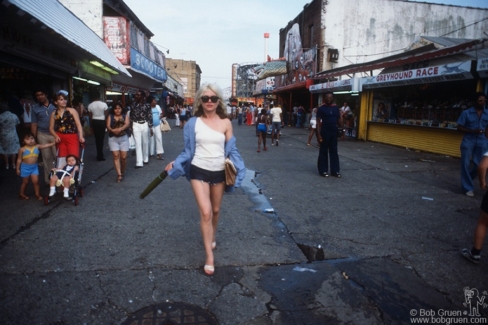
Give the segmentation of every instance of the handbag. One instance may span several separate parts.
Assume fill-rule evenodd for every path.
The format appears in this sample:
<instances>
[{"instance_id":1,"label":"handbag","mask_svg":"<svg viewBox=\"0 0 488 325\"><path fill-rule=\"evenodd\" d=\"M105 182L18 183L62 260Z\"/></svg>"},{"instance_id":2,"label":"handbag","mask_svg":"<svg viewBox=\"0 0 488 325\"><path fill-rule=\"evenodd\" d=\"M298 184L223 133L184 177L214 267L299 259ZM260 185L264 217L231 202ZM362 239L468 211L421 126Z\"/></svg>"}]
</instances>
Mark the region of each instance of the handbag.
<instances>
[{"instance_id":1,"label":"handbag","mask_svg":"<svg viewBox=\"0 0 488 325\"><path fill-rule=\"evenodd\" d=\"M171 128L169 124L166 120L166 118L164 118L161 120L160 129L163 132L167 132L171 131Z\"/></svg>"},{"instance_id":2,"label":"handbag","mask_svg":"<svg viewBox=\"0 0 488 325\"><path fill-rule=\"evenodd\" d=\"M237 171L234 165L230 159L226 157L225 162L225 175L226 185L229 186L234 185L236 180L237 172Z\"/></svg>"}]
</instances>

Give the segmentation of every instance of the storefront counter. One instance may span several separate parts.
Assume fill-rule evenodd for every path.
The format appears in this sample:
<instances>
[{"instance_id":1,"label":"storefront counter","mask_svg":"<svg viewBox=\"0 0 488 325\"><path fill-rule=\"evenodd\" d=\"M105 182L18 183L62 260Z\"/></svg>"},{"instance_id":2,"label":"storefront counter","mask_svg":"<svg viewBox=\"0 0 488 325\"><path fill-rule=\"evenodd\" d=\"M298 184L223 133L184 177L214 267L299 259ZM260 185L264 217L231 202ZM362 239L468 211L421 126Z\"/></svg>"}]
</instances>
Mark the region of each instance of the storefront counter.
<instances>
[{"instance_id":1,"label":"storefront counter","mask_svg":"<svg viewBox=\"0 0 488 325\"><path fill-rule=\"evenodd\" d=\"M460 157L460 145L463 134L454 128L444 127L438 127L415 125L369 121L367 129L367 140L377 142L389 144L404 147L411 149L429 152L455 157Z\"/></svg>"}]
</instances>

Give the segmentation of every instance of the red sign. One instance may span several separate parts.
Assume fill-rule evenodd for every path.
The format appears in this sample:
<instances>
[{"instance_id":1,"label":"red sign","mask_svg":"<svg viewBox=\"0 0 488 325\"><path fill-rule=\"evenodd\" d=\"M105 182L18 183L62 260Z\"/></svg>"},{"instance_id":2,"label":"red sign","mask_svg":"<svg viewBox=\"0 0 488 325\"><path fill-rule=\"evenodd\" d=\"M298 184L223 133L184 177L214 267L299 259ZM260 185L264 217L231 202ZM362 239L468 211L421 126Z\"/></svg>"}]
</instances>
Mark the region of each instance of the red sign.
<instances>
[{"instance_id":1,"label":"red sign","mask_svg":"<svg viewBox=\"0 0 488 325\"><path fill-rule=\"evenodd\" d=\"M115 55L122 64L126 65L130 65L130 49L129 28L127 20L123 17L113 17L103 16L104 41L107 46Z\"/></svg>"}]
</instances>

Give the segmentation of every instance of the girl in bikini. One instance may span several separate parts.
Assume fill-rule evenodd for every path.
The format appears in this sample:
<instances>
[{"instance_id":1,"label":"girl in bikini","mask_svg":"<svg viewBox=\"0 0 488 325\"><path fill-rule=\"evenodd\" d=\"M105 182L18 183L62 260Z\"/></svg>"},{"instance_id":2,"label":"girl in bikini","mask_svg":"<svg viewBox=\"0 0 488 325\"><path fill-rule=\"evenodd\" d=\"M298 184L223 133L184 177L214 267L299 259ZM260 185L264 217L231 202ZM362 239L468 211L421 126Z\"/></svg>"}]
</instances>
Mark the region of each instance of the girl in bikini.
<instances>
[{"instance_id":1,"label":"girl in bikini","mask_svg":"<svg viewBox=\"0 0 488 325\"><path fill-rule=\"evenodd\" d=\"M54 146L55 142L44 144L37 144L34 136L31 132L27 132L23 138L23 146L19 150L17 160L16 169L17 175L22 176L22 183L20 189L19 198L23 200L27 200L30 198L25 195L25 189L30 179L34 185L35 195L38 200L42 200L43 199L40 193L38 178L39 173L38 162L39 149L43 149L49 147Z\"/></svg>"}]
</instances>

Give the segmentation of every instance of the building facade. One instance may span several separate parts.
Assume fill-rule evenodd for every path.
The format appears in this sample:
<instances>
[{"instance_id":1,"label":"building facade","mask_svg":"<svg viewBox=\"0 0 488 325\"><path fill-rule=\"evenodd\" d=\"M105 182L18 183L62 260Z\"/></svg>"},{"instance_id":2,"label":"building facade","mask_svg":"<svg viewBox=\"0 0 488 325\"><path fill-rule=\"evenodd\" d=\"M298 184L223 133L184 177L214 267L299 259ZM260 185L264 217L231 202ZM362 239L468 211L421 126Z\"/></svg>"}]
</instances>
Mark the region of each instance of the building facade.
<instances>
[{"instance_id":1,"label":"building facade","mask_svg":"<svg viewBox=\"0 0 488 325\"><path fill-rule=\"evenodd\" d=\"M351 0L315 0L304 6L301 13L280 30L280 57L286 57L288 64L288 74L276 78L274 92L285 105L291 109L292 104L299 103L309 110L321 101L321 95L311 96L308 88L313 83L351 78L351 75L335 76L329 79L320 78L320 73L350 65L363 63L404 52L423 35L434 36L446 36L454 38L474 39L483 37L483 31L488 29L488 21L483 19L488 15L488 10L484 9L398 0L373 0L369 1ZM359 77L372 76L373 71L363 71L354 76Z\"/></svg>"},{"instance_id":2,"label":"building facade","mask_svg":"<svg viewBox=\"0 0 488 325\"><path fill-rule=\"evenodd\" d=\"M156 47L149 39L154 35L139 19L125 3L121 0L59 0L99 36L118 59L130 72L131 76L117 75L112 77L110 85L101 90L103 99L105 95L105 90L109 93L109 100L120 100L124 103L128 94L135 94L139 88L148 93L156 83L164 83L167 79L165 67L165 54Z\"/></svg>"},{"instance_id":3,"label":"building facade","mask_svg":"<svg viewBox=\"0 0 488 325\"><path fill-rule=\"evenodd\" d=\"M202 72L198 64L194 61L189 61L180 59L176 59L166 58L167 69L167 73L174 79L183 85L183 92L185 100L184 99L185 103L190 105L193 104L194 98L195 95L200 86L201 80L201 74Z\"/></svg>"}]
</instances>

